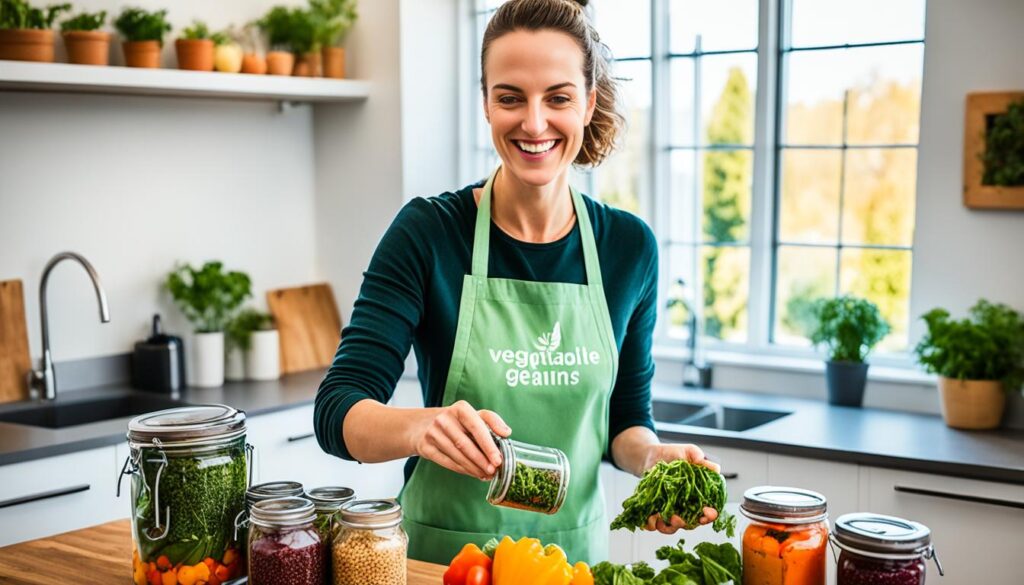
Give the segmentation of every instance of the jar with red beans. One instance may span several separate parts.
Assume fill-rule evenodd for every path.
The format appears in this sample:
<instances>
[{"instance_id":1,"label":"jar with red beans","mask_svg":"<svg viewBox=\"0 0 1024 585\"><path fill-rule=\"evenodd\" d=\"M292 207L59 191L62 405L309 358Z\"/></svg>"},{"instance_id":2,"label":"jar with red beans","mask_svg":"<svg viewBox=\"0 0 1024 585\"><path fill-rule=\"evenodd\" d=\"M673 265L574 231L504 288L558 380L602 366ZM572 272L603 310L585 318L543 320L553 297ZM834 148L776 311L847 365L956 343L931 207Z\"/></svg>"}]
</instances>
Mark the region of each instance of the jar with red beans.
<instances>
[{"instance_id":1,"label":"jar with red beans","mask_svg":"<svg viewBox=\"0 0 1024 585\"><path fill-rule=\"evenodd\" d=\"M837 585L924 585L926 581L926 561L933 558L941 576L942 569L931 542L931 533L927 527L919 523L895 517L869 513L845 514L836 520L831 540L840 550L837 562Z\"/></svg>"}]
</instances>

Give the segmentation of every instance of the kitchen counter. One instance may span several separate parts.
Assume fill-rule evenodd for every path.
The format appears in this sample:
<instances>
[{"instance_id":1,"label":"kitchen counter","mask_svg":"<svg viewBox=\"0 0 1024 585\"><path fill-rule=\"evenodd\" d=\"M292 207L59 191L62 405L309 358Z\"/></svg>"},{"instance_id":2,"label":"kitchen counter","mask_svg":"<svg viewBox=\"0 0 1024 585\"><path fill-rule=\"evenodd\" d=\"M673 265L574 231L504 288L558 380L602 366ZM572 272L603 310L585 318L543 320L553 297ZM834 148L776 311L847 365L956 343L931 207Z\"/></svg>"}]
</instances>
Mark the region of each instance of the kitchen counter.
<instances>
[{"instance_id":1,"label":"kitchen counter","mask_svg":"<svg viewBox=\"0 0 1024 585\"><path fill-rule=\"evenodd\" d=\"M101 583L106 584L131 583L131 570L132 549L129 520L125 519L97 526L0 548L0 582L11 585L47 585L55 583ZM441 583L445 567L411 560L408 563L408 585L435 585Z\"/></svg>"},{"instance_id":2,"label":"kitchen counter","mask_svg":"<svg viewBox=\"0 0 1024 585\"><path fill-rule=\"evenodd\" d=\"M665 440L691 442L704 446L713 455L715 446L744 449L1024 485L1024 431L1007 429L981 432L960 431L946 427L940 417L896 411L830 406L826 402L755 393L685 389L677 386L655 385L653 393L656 400L717 404L730 407L785 411L793 413L743 432L727 431L657 421L658 434ZM130 417L59 429L49 429L0 422L0 466L123 442ZM240 409L252 416L311 404L324 372L316 370L287 376L272 382L234 382L215 389L188 388L180 398L185 403L224 403ZM71 402L108 394L132 392L128 386L111 386L70 392L58 396L58 401ZM398 395L418 396L418 381L402 378ZM0 412L19 406L0 405Z\"/></svg>"}]
</instances>

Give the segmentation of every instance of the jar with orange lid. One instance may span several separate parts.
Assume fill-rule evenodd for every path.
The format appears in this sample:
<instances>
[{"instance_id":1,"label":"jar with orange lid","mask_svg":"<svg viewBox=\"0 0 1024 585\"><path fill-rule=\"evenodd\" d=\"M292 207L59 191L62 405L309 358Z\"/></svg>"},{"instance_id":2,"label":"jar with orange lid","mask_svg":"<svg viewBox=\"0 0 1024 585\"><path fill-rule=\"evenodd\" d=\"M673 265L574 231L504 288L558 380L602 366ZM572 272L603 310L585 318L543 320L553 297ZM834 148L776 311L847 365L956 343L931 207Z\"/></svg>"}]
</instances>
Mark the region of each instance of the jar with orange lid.
<instances>
[{"instance_id":1,"label":"jar with orange lid","mask_svg":"<svg viewBox=\"0 0 1024 585\"><path fill-rule=\"evenodd\" d=\"M772 486L761 486L746 490L740 512L752 521L743 533L742 553L743 569L743 585L825 585L828 541L827 500L823 495L812 491L796 488Z\"/></svg>"}]
</instances>

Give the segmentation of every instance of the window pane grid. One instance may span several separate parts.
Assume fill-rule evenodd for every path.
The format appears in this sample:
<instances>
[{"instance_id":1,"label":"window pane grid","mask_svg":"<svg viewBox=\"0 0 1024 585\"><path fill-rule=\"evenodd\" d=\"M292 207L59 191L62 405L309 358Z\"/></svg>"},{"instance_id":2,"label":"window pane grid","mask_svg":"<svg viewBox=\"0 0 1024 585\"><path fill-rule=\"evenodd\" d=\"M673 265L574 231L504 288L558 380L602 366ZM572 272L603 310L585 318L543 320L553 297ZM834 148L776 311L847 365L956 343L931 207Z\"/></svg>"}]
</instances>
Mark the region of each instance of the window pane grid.
<instances>
[{"instance_id":1,"label":"window pane grid","mask_svg":"<svg viewBox=\"0 0 1024 585\"><path fill-rule=\"evenodd\" d=\"M925 39L914 39L912 40L875 42L871 43L857 43L849 44L827 45L789 47L781 49L780 53L785 54L806 51L839 50L837 49L856 49L917 44L923 44Z\"/></svg>"},{"instance_id":2,"label":"window pane grid","mask_svg":"<svg viewBox=\"0 0 1024 585\"><path fill-rule=\"evenodd\" d=\"M707 56L733 55L748 54L756 55L759 49L755 48L753 49L727 50L715 50L709 51L697 50L692 52L680 53L668 53L667 56L669 59L696 58Z\"/></svg>"}]
</instances>

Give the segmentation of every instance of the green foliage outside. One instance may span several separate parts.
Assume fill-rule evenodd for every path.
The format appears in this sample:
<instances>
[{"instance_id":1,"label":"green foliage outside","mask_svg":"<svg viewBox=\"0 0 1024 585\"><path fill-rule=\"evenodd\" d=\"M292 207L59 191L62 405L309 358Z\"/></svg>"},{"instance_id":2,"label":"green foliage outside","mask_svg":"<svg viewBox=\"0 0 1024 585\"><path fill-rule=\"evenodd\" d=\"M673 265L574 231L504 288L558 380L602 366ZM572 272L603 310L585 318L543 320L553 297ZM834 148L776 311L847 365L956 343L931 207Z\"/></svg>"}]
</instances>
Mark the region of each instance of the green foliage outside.
<instances>
[{"instance_id":1,"label":"green foliage outside","mask_svg":"<svg viewBox=\"0 0 1024 585\"><path fill-rule=\"evenodd\" d=\"M190 40L207 40L212 38L208 25L204 22L199 20L194 20L192 24L184 29L183 30L180 38Z\"/></svg>"},{"instance_id":2,"label":"green foliage outside","mask_svg":"<svg viewBox=\"0 0 1024 585\"><path fill-rule=\"evenodd\" d=\"M224 272L222 263L217 261L207 262L198 270L187 264L180 266L170 273L165 282L165 288L169 291L177 305L199 333L223 331L235 312L245 299L251 297L251 281L247 273L234 271Z\"/></svg>"},{"instance_id":3,"label":"green foliage outside","mask_svg":"<svg viewBox=\"0 0 1024 585\"><path fill-rule=\"evenodd\" d=\"M107 15L106 10L94 13L83 12L65 21L61 25L62 32L77 31L94 31L99 29L105 24Z\"/></svg>"},{"instance_id":4,"label":"green foliage outside","mask_svg":"<svg viewBox=\"0 0 1024 585\"><path fill-rule=\"evenodd\" d=\"M251 338L254 331L273 329L274 325L273 317L269 314L252 308L240 310L226 325L225 334L228 347L237 347L245 351L249 350L251 346Z\"/></svg>"},{"instance_id":5,"label":"green foliage outside","mask_svg":"<svg viewBox=\"0 0 1024 585\"><path fill-rule=\"evenodd\" d=\"M1024 99L1010 104L1006 113L994 116L987 131L985 143L986 149L982 156L984 165L983 184L998 186L1024 186Z\"/></svg>"},{"instance_id":6,"label":"green foliage outside","mask_svg":"<svg viewBox=\"0 0 1024 585\"><path fill-rule=\"evenodd\" d=\"M0 29L50 29L60 14L71 10L71 3L49 5L44 9L32 7L26 0L0 0Z\"/></svg>"},{"instance_id":7,"label":"green foliage outside","mask_svg":"<svg viewBox=\"0 0 1024 585\"><path fill-rule=\"evenodd\" d=\"M171 25L166 21L167 11L163 10L151 12L138 8L125 8L114 23L115 27L127 41L135 42L140 41L158 41L162 44L164 35L171 30Z\"/></svg>"},{"instance_id":8,"label":"green foliage outside","mask_svg":"<svg viewBox=\"0 0 1024 585\"><path fill-rule=\"evenodd\" d=\"M860 363L864 361L871 349L889 333L890 327L883 317L874 303L851 295L845 295L836 298L820 299L814 303L811 313L814 324L809 331L809 338L816 346L824 344L828 347L830 361L856 362Z\"/></svg>"},{"instance_id":9,"label":"green foliage outside","mask_svg":"<svg viewBox=\"0 0 1024 585\"><path fill-rule=\"evenodd\" d=\"M1007 390L1019 389L1024 378L1024 319L1020 313L1004 304L994 303L981 299L970 309L968 318L959 320L951 319L948 311L941 308L933 309L922 316L929 330L915 348L918 361L928 372L951 378L966 380L1002 380Z\"/></svg>"},{"instance_id":10,"label":"green foliage outside","mask_svg":"<svg viewBox=\"0 0 1024 585\"><path fill-rule=\"evenodd\" d=\"M314 39L317 45L323 47L339 46L343 43L347 35L358 16L356 8L357 0L309 0L310 14L314 27Z\"/></svg>"}]
</instances>

